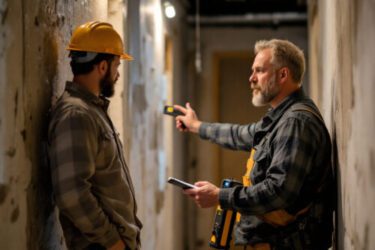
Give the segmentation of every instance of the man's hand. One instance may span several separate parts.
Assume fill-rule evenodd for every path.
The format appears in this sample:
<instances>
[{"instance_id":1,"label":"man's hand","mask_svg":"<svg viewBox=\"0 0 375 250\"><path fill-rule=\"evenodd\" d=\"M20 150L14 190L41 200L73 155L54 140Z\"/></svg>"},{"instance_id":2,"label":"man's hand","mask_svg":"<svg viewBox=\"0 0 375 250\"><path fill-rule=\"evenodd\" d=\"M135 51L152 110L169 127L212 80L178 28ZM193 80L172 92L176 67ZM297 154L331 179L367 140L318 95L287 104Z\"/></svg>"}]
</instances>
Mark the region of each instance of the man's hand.
<instances>
[{"instance_id":1,"label":"man's hand","mask_svg":"<svg viewBox=\"0 0 375 250\"><path fill-rule=\"evenodd\" d=\"M198 188L186 189L183 191L185 194L190 196L200 208L209 208L215 206L219 204L219 193L220 189L216 186L206 181L199 181L201 182L196 182L194 185Z\"/></svg>"},{"instance_id":2,"label":"man's hand","mask_svg":"<svg viewBox=\"0 0 375 250\"><path fill-rule=\"evenodd\" d=\"M201 124L201 121L199 121L197 116L194 110L191 108L190 103L186 103L186 108L183 107L179 105L174 105L175 109L180 111L185 114L182 116L177 116L176 119L176 128L182 132L190 132L197 133L199 132L199 128Z\"/></svg>"},{"instance_id":3,"label":"man's hand","mask_svg":"<svg viewBox=\"0 0 375 250\"><path fill-rule=\"evenodd\" d=\"M123 241L121 240L119 240L119 241L115 243L115 244L108 248L108 250L123 250L125 249L125 245Z\"/></svg>"}]
</instances>

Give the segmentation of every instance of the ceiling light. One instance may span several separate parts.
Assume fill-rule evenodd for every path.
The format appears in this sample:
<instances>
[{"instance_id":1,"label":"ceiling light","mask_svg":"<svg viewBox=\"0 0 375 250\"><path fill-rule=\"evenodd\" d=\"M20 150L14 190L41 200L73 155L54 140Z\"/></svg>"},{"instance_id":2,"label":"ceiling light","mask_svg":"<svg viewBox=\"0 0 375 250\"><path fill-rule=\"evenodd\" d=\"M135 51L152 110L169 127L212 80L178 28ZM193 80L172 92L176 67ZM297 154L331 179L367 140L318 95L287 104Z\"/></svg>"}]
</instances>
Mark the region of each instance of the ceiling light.
<instances>
[{"instance_id":1,"label":"ceiling light","mask_svg":"<svg viewBox=\"0 0 375 250\"><path fill-rule=\"evenodd\" d=\"M171 19L175 17L176 13L174 6L169 2L165 2L164 5L164 11L167 18Z\"/></svg>"}]
</instances>

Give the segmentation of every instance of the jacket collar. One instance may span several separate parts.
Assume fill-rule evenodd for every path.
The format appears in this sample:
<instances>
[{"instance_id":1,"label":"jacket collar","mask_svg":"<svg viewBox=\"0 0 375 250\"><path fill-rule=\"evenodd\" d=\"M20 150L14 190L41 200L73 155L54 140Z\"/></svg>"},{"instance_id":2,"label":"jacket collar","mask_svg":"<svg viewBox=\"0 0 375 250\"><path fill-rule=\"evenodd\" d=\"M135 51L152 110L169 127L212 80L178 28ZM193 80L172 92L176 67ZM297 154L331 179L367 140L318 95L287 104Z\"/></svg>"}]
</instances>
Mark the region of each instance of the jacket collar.
<instances>
[{"instance_id":1,"label":"jacket collar","mask_svg":"<svg viewBox=\"0 0 375 250\"><path fill-rule=\"evenodd\" d=\"M267 131L278 121L288 108L298 101L303 99L306 98L302 88L297 90L283 100L278 106L274 108L270 108L264 117L263 116L261 124L260 129L264 131Z\"/></svg>"},{"instance_id":2,"label":"jacket collar","mask_svg":"<svg viewBox=\"0 0 375 250\"><path fill-rule=\"evenodd\" d=\"M72 95L80 98L84 100L102 108L107 112L108 108L110 101L106 98L102 96L98 97L79 84L69 81L67 81L66 84L65 90L71 94Z\"/></svg>"}]
</instances>

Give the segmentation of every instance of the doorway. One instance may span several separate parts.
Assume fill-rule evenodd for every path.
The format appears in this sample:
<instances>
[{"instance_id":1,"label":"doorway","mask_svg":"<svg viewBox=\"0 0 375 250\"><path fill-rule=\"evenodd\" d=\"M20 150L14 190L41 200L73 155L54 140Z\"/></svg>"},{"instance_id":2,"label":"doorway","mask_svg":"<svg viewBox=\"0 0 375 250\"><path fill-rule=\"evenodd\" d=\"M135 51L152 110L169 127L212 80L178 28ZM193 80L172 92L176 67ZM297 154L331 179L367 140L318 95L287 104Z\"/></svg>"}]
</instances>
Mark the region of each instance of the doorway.
<instances>
[{"instance_id":1,"label":"doorway","mask_svg":"<svg viewBox=\"0 0 375 250\"><path fill-rule=\"evenodd\" d=\"M253 55L251 55L247 52L230 52L218 54L216 58L217 62L215 63L218 80L219 96L218 107L219 122L224 123L246 124L258 121L267 111L267 107L255 108L251 102L252 97L249 85L248 79L251 72L251 67L253 59ZM250 152L229 150L220 147L219 152L218 176L220 181L225 178L231 178L242 182L242 177L246 169L246 162ZM230 249L235 250L242 250L243 247L234 247L234 240L232 240Z\"/></svg>"},{"instance_id":2,"label":"doorway","mask_svg":"<svg viewBox=\"0 0 375 250\"><path fill-rule=\"evenodd\" d=\"M247 52L230 52L226 53L220 53L217 57L217 71L219 90L219 122L225 123L246 124L252 123L257 121L264 115L267 110L267 107L254 107L251 101L251 93L248 81L249 76L251 72L251 67L253 59L253 55L251 55ZM242 176L246 168L246 162L250 152L227 150L229 149L220 148L219 157L219 163L218 170L220 181L225 178L231 178L242 181Z\"/></svg>"}]
</instances>

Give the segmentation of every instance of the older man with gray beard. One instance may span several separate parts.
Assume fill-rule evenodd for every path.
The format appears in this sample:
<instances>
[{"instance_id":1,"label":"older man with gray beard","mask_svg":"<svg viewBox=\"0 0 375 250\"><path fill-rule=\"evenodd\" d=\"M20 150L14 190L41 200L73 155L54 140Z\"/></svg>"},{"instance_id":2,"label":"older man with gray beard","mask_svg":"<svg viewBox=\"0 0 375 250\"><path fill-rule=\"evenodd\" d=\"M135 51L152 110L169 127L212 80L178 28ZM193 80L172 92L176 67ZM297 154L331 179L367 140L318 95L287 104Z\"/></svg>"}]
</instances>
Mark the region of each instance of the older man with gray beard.
<instances>
[{"instance_id":1,"label":"older man with gray beard","mask_svg":"<svg viewBox=\"0 0 375 250\"><path fill-rule=\"evenodd\" d=\"M249 81L253 96L252 103L256 106L270 105L271 109L259 122L246 125L211 123L201 122L188 102L185 107L175 105L184 115L176 117L176 126L180 131L198 133L201 138L233 150L244 150L250 153L243 180L244 185L231 188L220 188L207 181L195 182L196 188L183 191L190 196L201 209L220 205L222 209L235 209L242 215L235 228L235 245L241 245L246 249L327 249L331 246L333 198L333 175L331 165L331 143L329 134L318 109L311 99L305 96L301 88L305 67L305 60L303 52L289 41L272 39L268 41L258 41L255 45L255 56Z\"/></svg>"}]
</instances>

